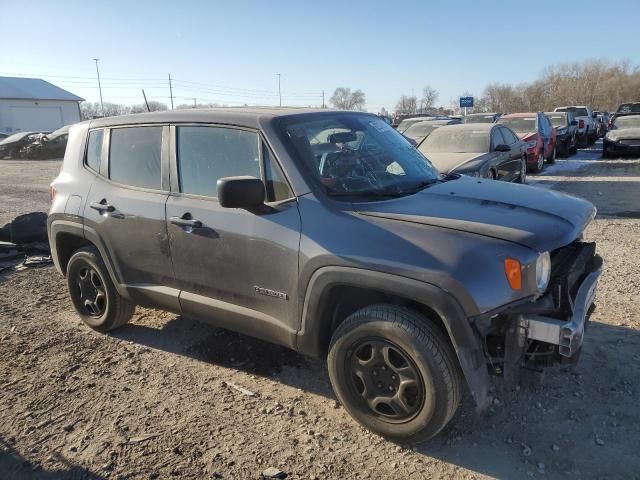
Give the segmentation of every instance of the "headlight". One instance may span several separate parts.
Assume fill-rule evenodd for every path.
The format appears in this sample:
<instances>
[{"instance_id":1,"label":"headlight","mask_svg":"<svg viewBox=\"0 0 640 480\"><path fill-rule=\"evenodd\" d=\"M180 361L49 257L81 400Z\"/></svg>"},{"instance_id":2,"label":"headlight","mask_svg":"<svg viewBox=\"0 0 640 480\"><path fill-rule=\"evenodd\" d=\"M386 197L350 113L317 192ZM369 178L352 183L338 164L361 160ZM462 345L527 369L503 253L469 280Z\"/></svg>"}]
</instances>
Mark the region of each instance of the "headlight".
<instances>
[{"instance_id":1,"label":"headlight","mask_svg":"<svg viewBox=\"0 0 640 480\"><path fill-rule=\"evenodd\" d=\"M537 257L536 264L536 284L538 291L542 293L546 290L550 279L551 269L551 263L550 256L549 252L544 252Z\"/></svg>"},{"instance_id":2,"label":"headlight","mask_svg":"<svg viewBox=\"0 0 640 480\"><path fill-rule=\"evenodd\" d=\"M528 149L535 148L537 144L537 140L533 140L528 142L527 147Z\"/></svg>"},{"instance_id":3,"label":"headlight","mask_svg":"<svg viewBox=\"0 0 640 480\"><path fill-rule=\"evenodd\" d=\"M567 129L563 127L564 128L560 128L557 130L557 134L562 135L566 133Z\"/></svg>"},{"instance_id":4,"label":"headlight","mask_svg":"<svg viewBox=\"0 0 640 480\"><path fill-rule=\"evenodd\" d=\"M618 140L618 137L610 132L605 135L605 139L606 139L610 141L615 142Z\"/></svg>"}]
</instances>

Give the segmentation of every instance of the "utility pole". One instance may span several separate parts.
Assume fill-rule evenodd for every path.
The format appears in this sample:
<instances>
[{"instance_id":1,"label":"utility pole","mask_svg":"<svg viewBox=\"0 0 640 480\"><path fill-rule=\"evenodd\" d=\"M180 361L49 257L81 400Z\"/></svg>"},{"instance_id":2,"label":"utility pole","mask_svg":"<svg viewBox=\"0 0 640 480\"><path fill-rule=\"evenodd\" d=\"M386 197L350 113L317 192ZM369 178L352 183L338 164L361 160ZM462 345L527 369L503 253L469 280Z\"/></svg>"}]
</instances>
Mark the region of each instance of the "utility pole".
<instances>
[{"instance_id":1,"label":"utility pole","mask_svg":"<svg viewBox=\"0 0 640 480\"><path fill-rule=\"evenodd\" d=\"M322 92L322 107L323 109L326 108L325 105L325 93L323 89Z\"/></svg>"},{"instance_id":2,"label":"utility pole","mask_svg":"<svg viewBox=\"0 0 640 480\"><path fill-rule=\"evenodd\" d=\"M171 75L169 74L168 73L169 85L170 92L171 106L172 111L174 108L173 96L172 89Z\"/></svg>"},{"instance_id":3,"label":"utility pole","mask_svg":"<svg viewBox=\"0 0 640 480\"><path fill-rule=\"evenodd\" d=\"M196 108L197 103L196 102L196 97L193 98L194 106L193 108Z\"/></svg>"},{"instance_id":4,"label":"utility pole","mask_svg":"<svg viewBox=\"0 0 640 480\"><path fill-rule=\"evenodd\" d=\"M94 58L93 60L95 61L96 67L98 84L100 96L101 112L101 113L104 118L104 110L102 93L101 89L101 85L99 69L98 65L99 59L100 58Z\"/></svg>"},{"instance_id":5,"label":"utility pole","mask_svg":"<svg viewBox=\"0 0 640 480\"><path fill-rule=\"evenodd\" d=\"M278 85L279 101L279 105L281 108L282 104L281 87L281 74L279 73L277 74L278 78Z\"/></svg>"}]
</instances>

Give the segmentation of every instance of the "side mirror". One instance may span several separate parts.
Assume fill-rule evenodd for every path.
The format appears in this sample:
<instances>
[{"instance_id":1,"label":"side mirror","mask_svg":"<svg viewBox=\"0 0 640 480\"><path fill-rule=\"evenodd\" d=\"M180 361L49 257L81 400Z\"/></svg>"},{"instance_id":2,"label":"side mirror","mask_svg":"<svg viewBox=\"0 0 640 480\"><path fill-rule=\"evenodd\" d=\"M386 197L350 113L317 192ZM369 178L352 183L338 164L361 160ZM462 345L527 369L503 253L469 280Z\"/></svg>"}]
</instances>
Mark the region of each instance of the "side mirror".
<instances>
[{"instance_id":1,"label":"side mirror","mask_svg":"<svg viewBox=\"0 0 640 480\"><path fill-rule=\"evenodd\" d=\"M577 126L578 124L579 123L575 120L572 120L570 123L571 126Z\"/></svg>"},{"instance_id":2,"label":"side mirror","mask_svg":"<svg viewBox=\"0 0 640 480\"><path fill-rule=\"evenodd\" d=\"M509 145L503 144L497 144L499 145L495 146L494 150L498 152L507 152L511 151L511 147Z\"/></svg>"},{"instance_id":3,"label":"side mirror","mask_svg":"<svg viewBox=\"0 0 640 480\"><path fill-rule=\"evenodd\" d=\"M232 208L253 209L262 206L265 201L265 187L263 181L257 178L246 176L240 176L238 177L227 177L219 179L217 183L218 200L220 205L225 208Z\"/></svg>"}]
</instances>

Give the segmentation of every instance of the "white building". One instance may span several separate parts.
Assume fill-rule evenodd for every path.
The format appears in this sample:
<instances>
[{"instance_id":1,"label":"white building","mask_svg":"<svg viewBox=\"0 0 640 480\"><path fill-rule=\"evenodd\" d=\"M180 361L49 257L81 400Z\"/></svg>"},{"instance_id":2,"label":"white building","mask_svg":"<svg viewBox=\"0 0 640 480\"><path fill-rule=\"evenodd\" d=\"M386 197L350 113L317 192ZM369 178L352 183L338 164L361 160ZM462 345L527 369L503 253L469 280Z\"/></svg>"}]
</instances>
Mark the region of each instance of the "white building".
<instances>
[{"instance_id":1,"label":"white building","mask_svg":"<svg viewBox=\"0 0 640 480\"><path fill-rule=\"evenodd\" d=\"M79 104L83 99L42 79L30 78L0 77L0 132L11 134L22 131L53 131L63 126L75 123L80 121L80 111Z\"/></svg>"}]
</instances>

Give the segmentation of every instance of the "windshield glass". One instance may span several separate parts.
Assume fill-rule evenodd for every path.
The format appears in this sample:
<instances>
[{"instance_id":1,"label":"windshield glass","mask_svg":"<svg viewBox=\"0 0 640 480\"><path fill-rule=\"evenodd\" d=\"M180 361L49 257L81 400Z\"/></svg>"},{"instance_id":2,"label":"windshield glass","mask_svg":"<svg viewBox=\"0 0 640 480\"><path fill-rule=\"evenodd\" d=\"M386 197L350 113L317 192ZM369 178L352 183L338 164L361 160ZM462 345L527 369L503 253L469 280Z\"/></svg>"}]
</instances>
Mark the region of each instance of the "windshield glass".
<instances>
[{"instance_id":1,"label":"windshield glass","mask_svg":"<svg viewBox=\"0 0 640 480\"><path fill-rule=\"evenodd\" d=\"M495 116L493 115L470 115L465 118L465 123L493 123L494 121Z\"/></svg>"},{"instance_id":2,"label":"windshield glass","mask_svg":"<svg viewBox=\"0 0 640 480\"><path fill-rule=\"evenodd\" d=\"M547 115L551 122L554 127L566 127L567 125L567 118L565 115L557 114L547 114Z\"/></svg>"},{"instance_id":3,"label":"windshield glass","mask_svg":"<svg viewBox=\"0 0 640 480\"><path fill-rule=\"evenodd\" d=\"M640 103L627 103L629 104L624 104L620 105L617 111L619 113L640 113Z\"/></svg>"},{"instance_id":4,"label":"windshield glass","mask_svg":"<svg viewBox=\"0 0 640 480\"><path fill-rule=\"evenodd\" d=\"M404 135L415 140L423 138L428 136L433 130L442 126L442 124L438 124L423 122L425 123L417 123L408 128L404 133Z\"/></svg>"},{"instance_id":5,"label":"windshield glass","mask_svg":"<svg viewBox=\"0 0 640 480\"><path fill-rule=\"evenodd\" d=\"M420 150L425 153L435 153L439 152L458 153L483 153L488 151L489 145L489 135L487 130L475 130L468 128L445 127L433 131L421 145Z\"/></svg>"},{"instance_id":6,"label":"windshield glass","mask_svg":"<svg viewBox=\"0 0 640 480\"><path fill-rule=\"evenodd\" d=\"M640 128L640 115L633 115L631 116L624 116L615 118L613 125L617 128Z\"/></svg>"},{"instance_id":7,"label":"windshield glass","mask_svg":"<svg viewBox=\"0 0 640 480\"><path fill-rule=\"evenodd\" d=\"M354 201L368 200L372 197L393 197L411 194L439 180L439 172L406 139L384 121L374 116L363 114L337 113L308 116L296 116L282 120L281 127L286 138L311 173L314 180L320 184L328 195L338 197L350 197ZM319 132L334 132L327 135Z\"/></svg>"},{"instance_id":8,"label":"windshield glass","mask_svg":"<svg viewBox=\"0 0 640 480\"><path fill-rule=\"evenodd\" d=\"M518 133L527 133L536 131L536 117L520 117L518 118L502 118L497 122L504 125L509 127L513 130Z\"/></svg>"},{"instance_id":9,"label":"windshield glass","mask_svg":"<svg viewBox=\"0 0 640 480\"><path fill-rule=\"evenodd\" d=\"M588 112L586 108L564 107L563 108L559 108L555 111L562 112L573 112L575 116L582 117L587 117L589 116Z\"/></svg>"}]
</instances>

